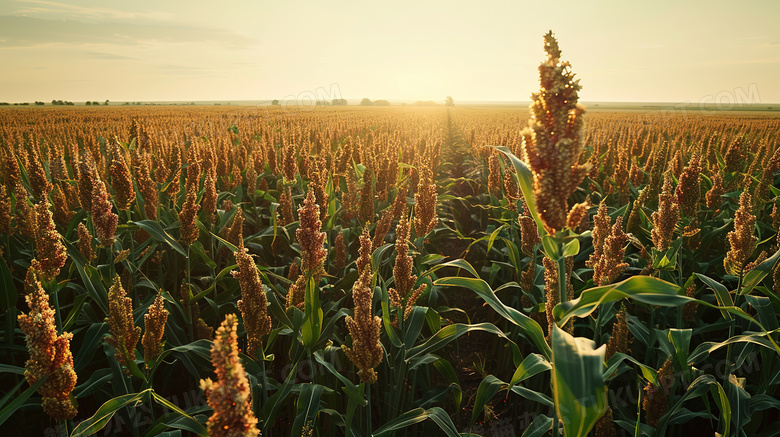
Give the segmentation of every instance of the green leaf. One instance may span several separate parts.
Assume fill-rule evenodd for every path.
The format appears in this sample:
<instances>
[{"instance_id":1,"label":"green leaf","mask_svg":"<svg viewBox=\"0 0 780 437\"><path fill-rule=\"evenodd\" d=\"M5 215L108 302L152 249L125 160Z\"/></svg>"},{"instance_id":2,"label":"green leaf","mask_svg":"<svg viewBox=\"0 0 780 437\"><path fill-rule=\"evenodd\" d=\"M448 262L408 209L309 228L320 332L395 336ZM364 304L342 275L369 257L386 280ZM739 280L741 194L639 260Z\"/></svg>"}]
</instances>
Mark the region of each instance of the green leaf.
<instances>
[{"instance_id":1,"label":"green leaf","mask_svg":"<svg viewBox=\"0 0 780 437\"><path fill-rule=\"evenodd\" d=\"M186 430L198 435L203 435L207 434L207 428L201 423L171 402L166 399L155 392L151 391L152 396L155 402L171 411L174 418L172 421L170 418L166 425L180 429Z\"/></svg>"},{"instance_id":2,"label":"green leaf","mask_svg":"<svg viewBox=\"0 0 780 437\"><path fill-rule=\"evenodd\" d=\"M70 437L87 437L92 435L103 429L116 412L125 407L135 403L141 402L151 390L150 388L139 393L134 393L118 396L106 402L97 410L93 416L85 420L75 427Z\"/></svg>"},{"instance_id":3,"label":"green leaf","mask_svg":"<svg viewBox=\"0 0 780 437\"><path fill-rule=\"evenodd\" d=\"M530 425L523 433L521 437L541 437L545 435L552 427L553 423L553 419L547 416L539 414L541 415L536 416Z\"/></svg>"},{"instance_id":4,"label":"green leaf","mask_svg":"<svg viewBox=\"0 0 780 437\"><path fill-rule=\"evenodd\" d=\"M771 272L777 261L780 256L780 249L773 256L765 260L759 265L748 272L745 276L742 283L742 287L739 291L740 295L748 294Z\"/></svg>"},{"instance_id":5,"label":"green leaf","mask_svg":"<svg viewBox=\"0 0 780 437\"><path fill-rule=\"evenodd\" d=\"M105 315L109 313L108 304L107 293L99 279L93 283L92 279L87 273L85 268L88 264L85 258L75 246L63 239L63 243L67 250L68 254L77 270L87 292L92 299L100 308ZM95 287L95 283L101 289L99 290Z\"/></svg>"},{"instance_id":6,"label":"green leaf","mask_svg":"<svg viewBox=\"0 0 780 437\"><path fill-rule=\"evenodd\" d=\"M559 242L552 236L546 235L541 238L545 254L554 262L557 262L561 257L561 250Z\"/></svg>"},{"instance_id":7,"label":"green leaf","mask_svg":"<svg viewBox=\"0 0 780 437\"><path fill-rule=\"evenodd\" d=\"M563 426L565 437L585 437L605 412L607 407L607 393L604 381L604 362L606 350L605 344L596 349L594 341L584 338L576 338L554 325L552 336L553 364L553 397L559 419Z\"/></svg>"},{"instance_id":8,"label":"green leaf","mask_svg":"<svg viewBox=\"0 0 780 437\"><path fill-rule=\"evenodd\" d=\"M565 257L574 256L578 254L580 250L580 244L579 239L575 238L570 241L566 243L564 243L562 251L562 256Z\"/></svg>"},{"instance_id":9,"label":"green leaf","mask_svg":"<svg viewBox=\"0 0 780 437\"><path fill-rule=\"evenodd\" d=\"M671 283L650 276L633 276L621 282L605 286L591 288L583 291L578 299L560 303L553 308L553 314L560 325L564 324L572 317L585 317L591 314L600 304L626 298L651 305L662 306L678 306L691 300L690 298L678 294L680 287Z\"/></svg>"},{"instance_id":10,"label":"green leaf","mask_svg":"<svg viewBox=\"0 0 780 437\"><path fill-rule=\"evenodd\" d=\"M335 369L330 363L325 360L322 349L313 353L315 360L344 384L344 391L352 401L361 406L365 405L367 401L362 394L362 390L358 390L358 385L354 384L340 372Z\"/></svg>"},{"instance_id":11,"label":"green leaf","mask_svg":"<svg viewBox=\"0 0 780 437\"><path fill-rule=\"evenodd\" d=\"M443 328L438 332L423 343L408 350L404 361L408 362L418 357L434 352L450 343L464 334L473 331L486 331L497 335L507 340L514 349L517 349L517 345L506 336L503 331L492 324L488 323L483 323L474 325L456 324L449 325Z\"/></svg>"},{"instance_id":12,"label":"green leaf","mask_svg":"<svg viewBox=\"0 0 780 437\"><path fill-rule=\"evenodd\" d=\"M486 403L487 403L507 384L492 375L489 375L481 381L476 394L470 424L471 428L472 427L484 409Z\"/></svg>"},{"instance_id":13,"label":"green leaf","mask_svg":"<svg viewBox=\"0 0 780 437\"><path fill-rule=\"evenodd\" d=\"M710 390L711 385L717 386L719 396L715 398L724 417L725 431L724 435L728 435L728 430L730 426L731 414L729 403L721 385L715 381L714 376L706 374L699 377L690 384L685 392L670 410L659 419L656 434L660 436L666 435L666 429L671 419L687 400L697 398L707 394Z\"/></svg>"},{"instance_id":14,"label":"green leaf","mask_svg":"<svg viewBox=\"0 0 780 437\"><path fill-rule=\"evenodd\" d=\"M407 412L386 423L373 433L373 437L380 437L385 435L394 436L395 432L425 420L429 419L436 423L447 437L461 437L449 416L444 410L439 407L434 407L429 409L418 408Z\"/></svg>"},{"instance_id":15,"label":"green leaf","mask_svg":"<svg viewBox=\"0 0 780 437\"><path fill-rule=\"evenodd\" d=\"M726 287L714 280L700 273L695 273L695 275L711 289L714 293L719 305L723 307L729 307L734 305L732 298ZM732 315L724 310L720 310L725 319L733 319Z\"/></svg>"},{"instance_id":16,"label":"green leaf","mask_svg":"<svg viewBox=\"0 0 780 437\"><path fill-rule=\"evenodd\" d=\"M433 282L437 286L447 286L464 287L470 289L476 293L500 315L509 321L520 327L522 331L534 344L541 352L543 356L549 360L553 354L545 338L545 334L537 322L519 311L505 305L500 301L491 288L484 280L475 278L453 277L445 277Z\"/></svg>"},{"instance_id":17,"label":"green leaf","mask_svg":"<svg viewBox=\"0 0 780 437\"><path fill-rule=\"evenodd\" d=\"M313 277L308 279L307 283L304 306L305 310L305 315L304 322L301 329L301 336L303 345L308 348L316 344L319 339L321 332L321 326L323 318L323 311L319 303L319 290Z\"/></svg>"},{"instance_id":18,"label":"green leaf","mask_svg":"<svg viewBox=\"0 0 780 437\"><path fill-rule=\"evenodd\" d=\"M151 237L157 241L165 244L177 252L186 257L187 257L187 253L177 241L161 227L160 222L149 220L141 220L143 221L132 222L149 233Z\"/></svg>"},{"instance_id":19,"label":"green leaf","mask_svg":"<svg viewBox=\"0 0 780 437\"><path fill-rule=\"evenodd\" d=\"M684 369L687 367L690 343L692 335L692 329L674 329L669 329L668 338L672 345L673 345L678 365Z\"/></svg>"},{"instance_id":20,"label":"green leaf","mask_svg":"<svg viewBox=\"0 0 780 437\"><path fill-rule=\"evenodd\" d=\"M511 380L510 379L509 389L510 389L517 384L539 373L552 369L552 365L543 356L536 354L529 354L517 368Z\"/></svg>"},{"instance_id":21,"label":"green leaf","mask_svg":"<svg viewBox=\"0 0 780 437\"><path fill-rule=\"evenodd\" d=\"M48 375L29 387L20 395L3 408L0 411L0 426L17 411L36 391L48 377ZM22 379L16 387L11 393L15 392L20 389L27 380Z\"/></svg>"},{"instance_id":22,"label":"green leaf","mask_svg":"<svg viewBox=\"0 0 780 437\"><path fill-rule=\"evenodd\" d=\"M15 306L17 301L18 297L10 269L4 259L0 258L0 310L5 311L9 308Z\"/></svg>"},{"instance_id":23,"label":"green leaf","mask_svg":"<svg viewBox=\"0 0 780 437\"><path fill-rule=\"evenodd\" d=\"M305 425L311 421L315 420L320 409L320 398L325 387L318 384L304 384L301 389L297 403L297 413L292 428L291 435L302 435L302 431Z\"/></svg>"},{"instance_id":24,"label":"green leaf","mask_svg":"<svg viewBox=\"0 0 780 437\"><path fill-rule=\"evenodd\" d=\"M515 175L518 181L518 185L520 188L526 203L526 208L529 212L537 224L537 229L540 236L546 235L543 224L537 210L535 202L535 197L533 189L533 175L529 167L512 153L506 146L492 146L507 156L516 170Z\"/></svg>"}]
</instances>

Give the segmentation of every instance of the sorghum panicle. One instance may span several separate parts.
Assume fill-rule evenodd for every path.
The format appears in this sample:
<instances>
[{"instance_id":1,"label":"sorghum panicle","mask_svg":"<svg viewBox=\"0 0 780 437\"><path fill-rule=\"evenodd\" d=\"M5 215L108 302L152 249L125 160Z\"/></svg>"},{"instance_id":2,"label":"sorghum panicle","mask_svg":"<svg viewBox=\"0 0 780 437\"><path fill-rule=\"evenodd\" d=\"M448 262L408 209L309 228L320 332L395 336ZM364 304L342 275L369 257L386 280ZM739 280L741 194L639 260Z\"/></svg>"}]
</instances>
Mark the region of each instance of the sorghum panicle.
<instances>
[{"instance_id":1,"label":"sorghum panicle","mask_svg":"<svg viewBox=\"0 0 780 437\"><path fill-rule=\"evenodd\" d=\"M725 193L725 189L723 186L723 181L722 176L720 172L716 172L711 179L713 184L710 190L706 194L706 203L708 209L714 210L718 210L722 202L722 197Z\"/></svg>"},{"instance_id":2,"label":"sorghum panicle","mask_svg":"<svg viewBox=\"0 0 780 437\"><path fill-rule=\"evenodd\" d=\"M663 252L668 250L674 240L674 234L675 228L679 219L679 207L673 194L672 177L671 172L667 172L664 177L664 182L662 192L659 196L659 203L658 210L652 214L653 228L651 232L651 237L654 245L657 250Z\"/></svg>"},{"instance_id":3,"label":"sorghum panicle","mask_svg":"<svg viewBox=\"0 0 780 437\"><path fill-rule=\"evenodd\" d=\"M695 320L696 311L698 304L695 302L689 302L683 305L683 320L690 323ZM696 288L694 284L690 284L686 289L686 296L693 298L695 297L695 290Z\"/></svg>"},{"instance_id":4,"label":"sorghum panicle","mask_svg":"<svg viewBox=\"0 0 780 437\"><path fill-rule=\"evenodd\" d=\"M501 183L501 177L499 161L497 154L493 152L488 159L489 168L488 185L488 191L489 193L497 196L501 191L502 188Z\"/></svg>"},{"instance_id":5,"label":"sorghum panicle","mask_svg":"<svg viewBox=\"0 0 780 437\"><path fill-rule=\"evenodd\" d=\"M283 226L291 223L295 221L293 214L293 208L292 204L291 195L288 188L283 188L280 196L278 209L281 213L279 224Z\"/></svg>"},{"instance_id":6,"label":"sorghum panicle","mask_svg":"<svg viewBox=\"0 0 780 437\"><path fill-rule=\"evenodd\" d=\"M420 163L419 168L420 176L415 195L414 226L416 237L423 237L433 230L438 221L436 206L438 201L437 192L437 188L433 176L433 172L428 163Z\"/></svg>"},{"instance_id":7,"label":"sorghum panicle","mask_svg":"<svg viewBox=\"0 0 780 437\"><path fill-rule=\"evenodd\" d=\"M236 246L243 246L243 226L244 220L242 208L238 207L236 212L233 217L230 225L227 225L222 229L221 234L224 239Z\"/></svg>"},{"instance_id":8,"label":"sorghum panicle","mask_svg":"<svg viewBox=\"0 0 780 437\"><path fill-rule=\"evenodd\" d=\"M392 304L403 309L404 319L408 317L416 301L425 290L426 285L422 284L415 289L413 287L417 280L417 275L413 274L414 267L412 258L408 253L408 242L411 231L408 219L404 215L399 222L396 228L396 240L395 244L396 256L393 271L394 283L394 287L388 290Z\"/></svg>"},{"instance_id":9,"label":"sorghum panicle","mask_svg":"<svg viewBox=\"0 0 780 437\"><path fill-rule=\"evenodd\" d=\"M373 314L373 296L374 292L371 286L372 276L371 268L365 268L353 286L352 295L354 306L354 316L347 316L345 322L352 338L352 348L342 345L342 349L347 357L358 367L361 381L367 383L374 383L377 379L377 374L373 369L381 363L383 355L383 350L380 342L381 318Z\"/></svg>"},{"instance_id":10,"label":"sorghum panicle","mask_svg":"<svg viewBox=\"0 0 780 437\"><path fill-rule=\"evenodd\" d=\"M689 217L696 217L701 196L700 180L701 178L701 159L698 153L695 153L690 160L681 175L675 192L678 205L680 205L681 213Z\"/></svg>"},{"instance_id":11,"label":"sorghum panicle","mask_svg":"<svg viewBox=\"0 0 780 437\"><path fill-rule=\"evenodd\" d=\"M213 413L207 422L208 434L213 437L234 437L255 436L260 433L256 426L258 421L253 412L250 386L243 366L239 360L237 336L237 318L235 314L228 314L225 319L217 330L211 350L211 359L216 375L216 381L210 379L200 380L200 386L203 391L209 406L213 409Z\"/></svg>"},{"instance_id":12,"label":"sorghum panicle","mask_svg":"<svg viewBox=\"0 0 780 437\"><path fill-rule=\"evenodd\" d=\"M105 185L101 180L96 178L94 181L91 204L91 211L92 219L95 229L96 236L101 245L109 247L114 243L118 221L118 215L112 212L112 205L107 191Z\"/></svg>"},{"instance_id":13,"label":"sorghum panicle","mask_svg":"<svg viewBox=\"0 0 780 437\"><path fill-rule=\"evenodd\" d=\"M583 223L585 223L587 219L588 210L592 205L590 200L586 200L586 201L573 205L569 212L567 216L567 227L575 231L582 231Z\"/></svg>"},{"instance_id":14,"label":"sorghum panicle","mask_svg":"<svg viewBox=\"0 0 780 437\"><path fill-rule=\"evenodd\" d=\"M162 339L164 334L166 324L169 313L164 307L164 299L159 292L153 303L149 308L147 313L144 317L144 332L141 341L144 351L144 361L148 369L151 362L162 353L163 343Z\"/></svg>"},{"instance_id":15,"label":"sorghum panicle","mask_svg":"<svg viewBox=\"0 0 780 437\"><path fill-rule=\"evenodd\" d=\"M373 244L369 232L368 227L364 227L360 237L359 238L359 256L356 262L357 271L359 275L367 268L371 267L372 248Z\"/></svg>"},{"instance_id":16,"label":"sorghum panicle","mask_svg":"<svg viewBox=\"0 0 780 437\"><path fill-rule=\"evenodd\" d=\"M360 193L359 208L359 217L362 222L369 223L373 221L375 213L374 204L375 197L374 188L374 181L373 172L370 168L366 168L362 178L363 182Z\"/></svg>"},{"instance_id":17,"label":"sorghum panicle","mask_svg":"<svg viewBox=\"0 0 780 437\"><path fill-rule=\"evenodd\" d=\"M11 225L12 221L10 194L8 193L5 185L0 185L0 233L3 233L7 235L11 235L12 231Z\"/></svg>"},{"instance_id":18,"label":"sorghum panicle","mask_svg":"<svg viewBox=\"0 0 780 437\"><path fill-rule=\"evenodd\" d=\"M611 225L611 220L608 214L606 203L602 201L599 206L597 213L594 217L594 225L592 231L592 244L594 251L586 262L586 266L591 267L595 267L598 263L602 253L604 242L610 233Z\"/></svg>"},{"instance_id":19,"label":"sorghum panicle","mask_svg":"<svg viewBox=\"0 0 780 437\"><path fill-rule=\"evenodd\" d=\"M631 340L631 335L627 323L627 313L624 305L622 305L615 317L612 327L612 333L607 344L606 359L608 360L617 353L622 353L627 354L630 352L628 347Z\"/></svg>"},{"instance_id":20,"label":"sorghum panicle","mask_svg":"<svg viewBox=\"0 0 780 437\"><path fill-rule=\"evenodd\" d=\"M46 197L52 190L53 186L46 177L46 174L42 164L43 161L40 155L37 144L30 144L28 151L28 165L27 171L31 188L37 197L40 198Z\"/></svg>"},{"instance_id":21,"label":"sorghum panicle","mask_svg":"<svg viewBox=\"0 0 780 437\"><path fill-rule=\"evenodd\" d=\"M334 254L335 258L333 262L333 266L336 271L339 271L345 267L347 262L347 255L346 246L344 240L343 233L339 231L333 244Z\"/></svg>"},{"instance_id":22,"label":"sorghum panicle","mask_svg":"<svg viewBox=\"0 0 780 437\"><path fill-rule=\"evenodd\" d=\"M548 233L553 234L567 225L566 221L568 210L567 199L590 170L590 164L579 164L579 159L584 147L583 122L584 107L578 104L578 92L581 88L570 69L570 63L560 61L561 52L551 31L544 36L547 59L539 66L540 80L540 92L532 94L531 115L528 128L523 132L522 154L533 174L534 192L538 209L544 226Z\"/></svg>"},{"instance_id":23,"label":"sorghum panicle","mask_svg":"<svg viewBox=\"0 0 780 437\"><path fill-rule=\"evenodd\" d=\"M40 264L39 275L46 280L51 280L57 276L67 260L67 252L65 247L62 243L62 237L57 231L52 216L48 200L45 198L34 207L36 220L35 233L35 247L36 257Z\"/></svg>"},{"instance_id":24,"label":"sorghum panicle","mask_svg":"<svg viewBox=\"0 0 780 437\"><path fill-rule=\"evenodd\" d=\"M599 286L606 285L614 282L623 272L628 267L627 263L623 262L625 254L625 247L630 238L622 231L622 217L618 217L609 234L605 239L598 262L594 267L594 283Z\"/></svg>"},{"instance_id":25,"label":"sorghum panicle","mask_svg":"<svg viewBox=\"0 0 780 437\"><path fill-rule=\"evenodd\" d=\"M392 209L388 208L383 211L379 221L377 223L374 230L374 235L372 247L372 250L375 250L383 244L387 233L389 232L392 223L393 217L393 213Z\"/></svg>"},{"instance_id":26,"label":"sorghum panicle","mask_svg":"<svg viewBox=\"0 0 780 437\"><path fill-rule=\"evenodd\" d=\"M642 406L646 414L646 421L650 426L657 427L659 419L668 411L668 405L667 398L674 380L674 372L671 357L664 362L662 367L657 373L659 385L652 384L654 382L648 382L644 389L644 394Z\"/></svg>"},{"instance_id":27,"label":"sorghum panicle","mask_svg":"<svg viewBox=\"0 0 780 437\"><path fill-rule=\"evenodd\" d=\"M141 336L141 328L134 325L133 316L132 299L127 294L121 283L119 276L115 276L112 285L108 292L109 314L105 321L109 324L110 331L110 335L106 337L106 342L116 349L115 356L122 368L124 373L130 375L129 364L135 360L135 348Z\"/></svg>"},{"instance_id":28,"label":"sorghum panicle","mask_svg":"<svg viewBox=\"0 0 780 437\"><path fill-rule=\"evenodd\" d=\"M204 193L201 202L201 206L206 222L210 224L214 222L216 212L217 200L216 182L215 177L216 177L214 169L210 167L207 167L204 182Z\"/></svg>"},{"instance_id":29,"label":"sorghum panicle","mask_svg":"<svg viewBox=\"0 0 780 437\"><path fill-rule=\"evenodd\" d=\"M132 178L124 156L124 152L119 144L115 144L110 169L112 179L111 183L116 195L116 205L118 210L127 210L135 199L135 193Z\"/></svg>"},{"instance_id":30,"label":"sorghum panicle","mask_svg":"<svg viewBox=\"0 0 780 437\"><path fill-rule=\"evenodd\" d=\"M319 217L320 211L315 199L314 192L309 190L303 204L298 210L300 226L296 231L296 238L301 247L302 270L313 277L319 278L323 268L322 264L328 253L323 246L325 240L326 234L321 231L321 222Z\"/></svg>"},{"instance_id":31,"label":"sorghum panicle","mask_svg":"<svg viewBox=\"0 0 780 437\"><path fill-rule=\"evenodd\" d=\"M78 244L78 248L87 261L88 263L96 257L92 244L92 235L84 224L80 222L77 228Z\"/></svg>"},{"instance_id":32,"label":"sorghum panicle","mask_svg":"<svg viewBox=\"0 0 780 437\"><path fill-rule=\"evenodd\" d=\"M78 189L81 208L87 211L91 211L94 185L97 177L95 167L88 154L84 154L87 158L81 160L79 164Z\"/></svg>"},{"instance_id":33,"label":"sorghum panicle","mask_svg":"<svg viewBox=\"0 0 780 437\"><path fill-rule=\"evenodd\" d=\"M28 314L21 314L17 317L19 325L25 336L30 357L26 364L25 377L30 385L47 376L46 381L37 389L42 398L42 407L49 416L56 420L70 419L76 415L77 405L71 394L77 382L77 376L73 367L73 359L70 348L71 333L65 332L58 336L55 321L55 310L49 305L49 297L38 280L32 266L28 271L25 287L27 291L25 298L30 311Z\"/></svg>"},{"instance_id":34,"label":"sorghum panicle","mask_svg":"<svg viewBox=\"0 0 780 437\"><path fill-rule=\"evenodd\" d=\"M751 195L745 190L740 197L740 207L735 211L734 225L734 229L728 233L728 240L730 248L724 260L724 267L728 273L736 276L741 274L748 260L755 250L758 240L754 233L756 218L751 212L753 207Z\"/></svg>"},{"instance_id":35,"label":"sorghum panicle","mask_svg":"<svg viewBox=\"0 0 780 437\"><path fill-rule=\"evenodd\" d=\"M197 213L200 207L196 202L197 198L197 190L196 186L192 185L187 190L185 201L178 216L180 223L180 230L181 240L187 245L191 245L198 239L200 231L197 225Z\"/></svg>"},{"instance_id":36,"label":"sorghum panicle","mask_svg":"<svg viewBox=\"0 0 780 437\"><path fill-rule=\"evenodd\" d=\"M542 242L540 238L535 220L531 217L526 215L520 215L518 218L518 223L520 227L521 241L521 250L528 255L532 255L534 246Z\"/></svg>"},{"instance_id":37,"label":"sorghum panicle","mask_svg":"<svg viewBox=\"0 0 780 437\"><path fill-rule=\"evenodd\" d=\"M158 196L158 190L155 181L151 178L149 166L149 161L148 156L141 159L139 165L135 168L136 174L136 180L138 184L140 192L144 202L144 214L147 219L152 220L157 220L157 210L159 201Z\"/></svg>"},{"instance_id":38,"label":"sorghum panicle","mask_svg":"<svg viewBox=\"0 0 780 437\"><path fill-rule=\"evenodd\" d=\"M268 301L255 263L242 242L234 254L239 270L230 272L239 282L241 293L241 298L236 305L241 312L248 339L247 354L254 357L258 350L262 349L262 338L271 332L272 324L271 319L267 314Z\"/></svg>"}]
</instances>

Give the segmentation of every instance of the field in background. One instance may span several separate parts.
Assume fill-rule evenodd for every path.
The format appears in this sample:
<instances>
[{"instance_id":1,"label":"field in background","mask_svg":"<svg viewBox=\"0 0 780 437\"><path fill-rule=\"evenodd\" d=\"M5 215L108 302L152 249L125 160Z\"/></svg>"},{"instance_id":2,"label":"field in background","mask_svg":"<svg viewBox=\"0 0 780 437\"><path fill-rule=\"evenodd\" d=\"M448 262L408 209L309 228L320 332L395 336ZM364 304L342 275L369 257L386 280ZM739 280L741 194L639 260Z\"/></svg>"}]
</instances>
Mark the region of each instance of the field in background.
<instances>
[{"instance_id":1,"label":"field in background","mask_svg":"<svg viewBox=\"0 0 780 437\"><path fill-rule=\"evenodd\" d=\"M570 301L556 306L560 285L551 247L540 236L522 190L524 173L508 156L525 159L521 145L529 112L518 108L468 107L111 107L0 109L0 246L2 250L0 382L10 393L1 402L0 422L8 434L38 432L154 434L160 432L204 433L207 421L219 409L204 397L201 380L215 379L211 340L228 314L238 315L237 337L249 395L247 406L265 435L442 435L549 435L561 409L579 404L587 415L600 410L594 435L710 435L743 429L746 435L771 436L780 432L780 349L777 345L780 280L779 268L780 119L770 113L687 109L594 107L586 115L585 151L579 161L592 167L568 201L582 206L569 219L561 260ZM33 312L23 296L40 292L47 294L57 335L69 331L75 387L45 381L30 389L23 372L30 355L17 315ZM592 354L571 339L580 337L608 347L598 363L600 384L577 387L578 365L557 361L567 353L585 362ZM159 295L166 314L162 340L139 340L155 328L144 320ZM56 421L40 406L44 397L78 409L74 419ZM101 409L114 415L101 422L94 415ZM608 409L596 405L605 390Z\"/></svg>"}]
</instances>

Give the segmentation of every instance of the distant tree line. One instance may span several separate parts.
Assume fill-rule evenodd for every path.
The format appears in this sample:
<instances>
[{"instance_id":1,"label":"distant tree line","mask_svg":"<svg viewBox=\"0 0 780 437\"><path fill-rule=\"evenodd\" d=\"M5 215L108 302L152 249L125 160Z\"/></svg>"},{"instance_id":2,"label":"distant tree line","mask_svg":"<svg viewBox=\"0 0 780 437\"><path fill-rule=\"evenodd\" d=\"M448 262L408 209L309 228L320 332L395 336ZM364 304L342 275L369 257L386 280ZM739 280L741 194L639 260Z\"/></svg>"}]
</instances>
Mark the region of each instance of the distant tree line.
<instances>
[{"instance_id":1,"label":"distant tree line","mask_svg":"<svg viewBox=\"0 0 780 437\"><path fill-rule=\"evenodd\" d=\"M70 101L56 100L52 100L51 103L53 105L74 105L74 103ZM38 104L37 101L36 104Z\"/></svg>"},{"instance_id":2,"label":"distant tree line","mask_svg":"<svg viewBox=\"0 0 780 437\"><path fill-rule=\"evenodd\" d=\"M391 104L386 100L375 100L373 101L367 98L363 98L360 103L361 106L388 106Z\"/></svg>"},{"instance_id":3,"label":"distant tree line","mask_svg":"<svg viewBox=\"0 0 780 437\"><path fill-rule=\"evenodd\" d=\"M101 105L101 103L97 101L86 101L86 105L89 106L96 106ZM105 100L104 104L103 102L102 104L105 106L107 106L109 104L109 100Z\"/></svg>"}]
</instances>

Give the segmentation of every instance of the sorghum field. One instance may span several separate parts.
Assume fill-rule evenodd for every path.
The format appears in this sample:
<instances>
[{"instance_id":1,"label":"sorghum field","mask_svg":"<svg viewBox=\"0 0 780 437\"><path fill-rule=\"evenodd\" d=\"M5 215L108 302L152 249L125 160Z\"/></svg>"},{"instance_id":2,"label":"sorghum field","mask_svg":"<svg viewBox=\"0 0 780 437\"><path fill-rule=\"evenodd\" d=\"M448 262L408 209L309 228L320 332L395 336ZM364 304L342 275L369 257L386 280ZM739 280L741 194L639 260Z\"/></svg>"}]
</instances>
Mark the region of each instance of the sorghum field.
<instances>
[{"instance_id":1,"label":"sorghum field","mask_svg":"<svg viewBox=\"0 0 780 437\"><path fill-rule=\"evenodd\" d=\"M307 108L215 107L131 107L0 109L1 386L0 425L3 435L119 435L414 436L418 435L541 436L775 436L780 433L779 244L780 119L758 113L693 113L659 116L636 112L588 112L578 104L579 85L550 34L531 110L466 107Z\"/></svg>"}]
</instances>

